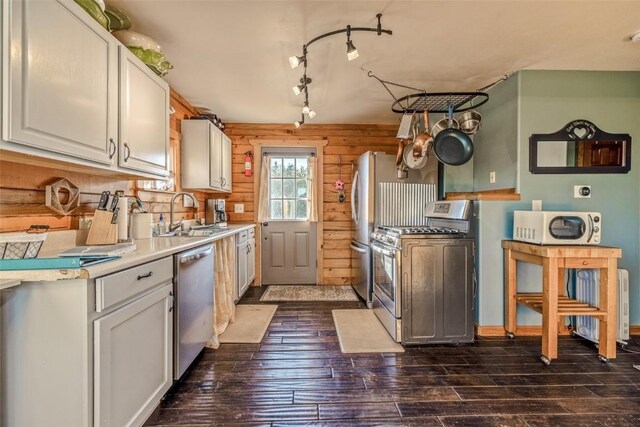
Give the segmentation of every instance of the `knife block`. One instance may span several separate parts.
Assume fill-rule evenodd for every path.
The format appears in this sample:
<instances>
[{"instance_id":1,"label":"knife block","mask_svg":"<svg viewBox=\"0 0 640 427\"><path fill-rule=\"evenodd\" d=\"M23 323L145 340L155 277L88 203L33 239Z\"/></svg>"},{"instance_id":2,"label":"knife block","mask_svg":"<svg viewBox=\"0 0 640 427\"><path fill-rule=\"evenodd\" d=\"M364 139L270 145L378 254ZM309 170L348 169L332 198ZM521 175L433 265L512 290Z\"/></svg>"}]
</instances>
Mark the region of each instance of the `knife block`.
<instances>
[{"instance_id":1,"label":"knife block","mask_svg":"<svg viewBox=\"0 0 640 427\"><path fill-rule=\"evenodd\" d=\"M113 212L101 210L95 210L91 226L87 238L86 245L109 245L117 243L117 224L112 224Z\"/></svg>"}]
</instances>

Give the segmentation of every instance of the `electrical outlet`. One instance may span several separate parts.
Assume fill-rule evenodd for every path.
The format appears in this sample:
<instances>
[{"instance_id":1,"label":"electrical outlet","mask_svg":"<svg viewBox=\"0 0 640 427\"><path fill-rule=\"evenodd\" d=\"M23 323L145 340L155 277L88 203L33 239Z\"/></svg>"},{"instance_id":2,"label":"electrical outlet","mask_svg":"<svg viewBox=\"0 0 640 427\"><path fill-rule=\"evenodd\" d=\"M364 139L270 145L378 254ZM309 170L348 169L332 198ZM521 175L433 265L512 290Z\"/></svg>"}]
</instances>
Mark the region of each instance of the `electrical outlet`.
<instances>
[{"instance_id":1,"label":"electrical outlet","mask_svg":"<svg viewBox=\"0 0 640 427\"><path fill-rule=\"evenodd\" d=\"M591 198L591 186L587 185L574 185L574 198Z\"/></svg>"},{"instance_id":2,"label":"electrical outlet","mask_svg":"<svg viewBox=\"0 0 640 427\"><path fill-rule=\"evenodd\" d=\"M542 209L542 200L532 200L532 211L541 211Z\"/></svg>"},{"instance_id":3,"label":"electrical outlet","mask_svg":"<svg viewBox=\"0 0 640 427\"><path fill-rule=\"evenodd\" d=\"M496 173L497 172L493 171L489 173L489 182L492 184L496 182Z\"/></svg>"},{"instance_id":4,"label":"electrical outlet","mask_svg":"<svg viewBox=\"0 0 640 427\"><path fill-rule=\"evenodd\" d=\"M244 204L234 204L234 213L244 213Z\"/></svg>"}]
</instances>

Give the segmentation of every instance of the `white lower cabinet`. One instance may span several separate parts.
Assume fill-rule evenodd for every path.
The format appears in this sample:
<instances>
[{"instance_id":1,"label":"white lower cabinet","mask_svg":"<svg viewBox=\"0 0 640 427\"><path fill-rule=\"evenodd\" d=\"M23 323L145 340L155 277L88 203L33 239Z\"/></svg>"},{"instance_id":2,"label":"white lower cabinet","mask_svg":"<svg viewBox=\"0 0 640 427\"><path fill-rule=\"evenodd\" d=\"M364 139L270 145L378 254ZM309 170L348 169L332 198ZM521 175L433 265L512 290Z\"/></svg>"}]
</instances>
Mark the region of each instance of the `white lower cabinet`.
<instances>
[{"instance_id":1,"label":"white lower cabinet","mask_svg":"<svg viewBox=\"0 0 640 427\"><path fill-rule=\"evenodd\" d=\"M173 347L172 282L95 321L94 326L94 426L120 426L141 425L150 414L172 383Z\"/></svg>"},{"instance_id":2,"label":"white lower cabinet","mask_svg":"<svg viewBox=\"0 0 640 427\"><path fill-rule=\"evenodd\" d=\"M44 426L105 427L141 426L171 385L173 375L173 257L170 256L95 279L24 282L18 286L0 292L0 361L0 427Z\"/></svg>"},{"instance_id":3,"label":"white lower cabinet","mask_svg":"<svg viewBox=\"0 0 640 427\"><path fill-rule=\"evenodd\" d=\"M236 298L237 302L244 294L255 277L255 250L256 244L254 234L254 229L240 231L236 236Z\"/></svg>"}]
</instances>

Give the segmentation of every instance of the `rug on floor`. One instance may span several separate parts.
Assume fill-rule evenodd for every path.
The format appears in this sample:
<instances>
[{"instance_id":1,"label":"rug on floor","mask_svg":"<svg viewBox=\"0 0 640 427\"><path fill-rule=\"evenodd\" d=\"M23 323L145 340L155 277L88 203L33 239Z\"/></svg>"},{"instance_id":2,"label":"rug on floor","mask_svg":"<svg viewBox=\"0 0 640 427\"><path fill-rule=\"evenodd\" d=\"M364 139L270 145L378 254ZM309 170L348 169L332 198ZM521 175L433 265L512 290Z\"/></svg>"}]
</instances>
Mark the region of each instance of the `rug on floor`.
<instances>
[{"instance_id":1,"label":"rug on floor","mask_svg":"<svg viewBox=\"0 0 640 427\"><path fill-rule=\"evenodd\" d=\"M380 322L372 310L362 309L342 309L340 310L332 310L333 317L342 353L381 353L404 352L403 347L394 341Z\"/></svg>"},{"instance_id":2,"label":"rug on floor","mask_svg":"<svg viewBox=\"0 0 640 427\"><path fill-rule=\"evenodd\" d=\"M235 319L235 323L230 323L224 333L219 336L220 343L260 343L277 309L278 305L250 305L240 304L236 306Z\"/></svg>"},{"instance_id":3,"label":"rug on floor","mask_svg":"<svg viewBox=\"0 0 640 427\"><path fill-rule=\"evenodd\" d=\"M358 297L350 286L329 286L307 285L270 285L262 296L260 301L358 301Z\"/></svg>"}]
</instances>

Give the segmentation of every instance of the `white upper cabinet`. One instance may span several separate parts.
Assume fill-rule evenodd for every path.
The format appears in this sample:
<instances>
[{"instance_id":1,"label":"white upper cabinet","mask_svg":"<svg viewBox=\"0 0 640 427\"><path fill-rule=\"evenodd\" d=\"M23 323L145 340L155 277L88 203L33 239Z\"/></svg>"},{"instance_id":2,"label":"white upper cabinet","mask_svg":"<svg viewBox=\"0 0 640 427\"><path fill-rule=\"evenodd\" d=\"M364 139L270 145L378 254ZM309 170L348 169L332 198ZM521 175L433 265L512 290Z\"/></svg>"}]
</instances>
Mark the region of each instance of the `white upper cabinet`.
<instances>
[{"instance_id":1,"label":"white upper cabinet","mask_svg":"<svg viewBox=\"0 0 640 427\"><path fill-rule=\"evenodd\" d=\"M230 139L208 120L182 120L181 125L182 134L181 153L181 187L191 189L208 190L226 192L231 192L232 188L231 183L232 147Z\"/></svg>"},{"instance_id":2,"label":"white upper cabinet","mask_svg":"<svg viewBox=\"0 0 640 427\"><path fill-rule=\"evenodd\" d=\"M2 33L2 68L3 92L2 139L0 148L81 165L113 170L139 176L164 177L168 176L169 124L169 86L88 15L85 11L72 0L31 1L27 0L7 0L2 2L3 22Z\"/></svg>"},{"instance_id":3,"label":"white upper cabinet","mask_svg":"<svg viewBox=\"0 0 640 427\"><path fill-rule=\"evenodd\" d=\"M160 175L168 175L169 133L169 113L168 109L170 93L169 85L144 64L124 46L120 46L119 50L120 68L120 100L119 165L124 168Z\"/></svg>"},{"instance_id":4,"label":"white upper cabinet","mask_svg":"<svg viewBox=\"0 0 640 427\"><path fill-rule=\"evenodd\" d=\"M3 76L6 91L4 95L3 138L18 144L106 165L114 164L116 150L118 98L117 63L118 42L97 23L87 16L86 12L72 2L52 1L3 1L3 11L9 23L3 30L4 45L3 60L5 72Z\"/></svg>"}]
</instances>

